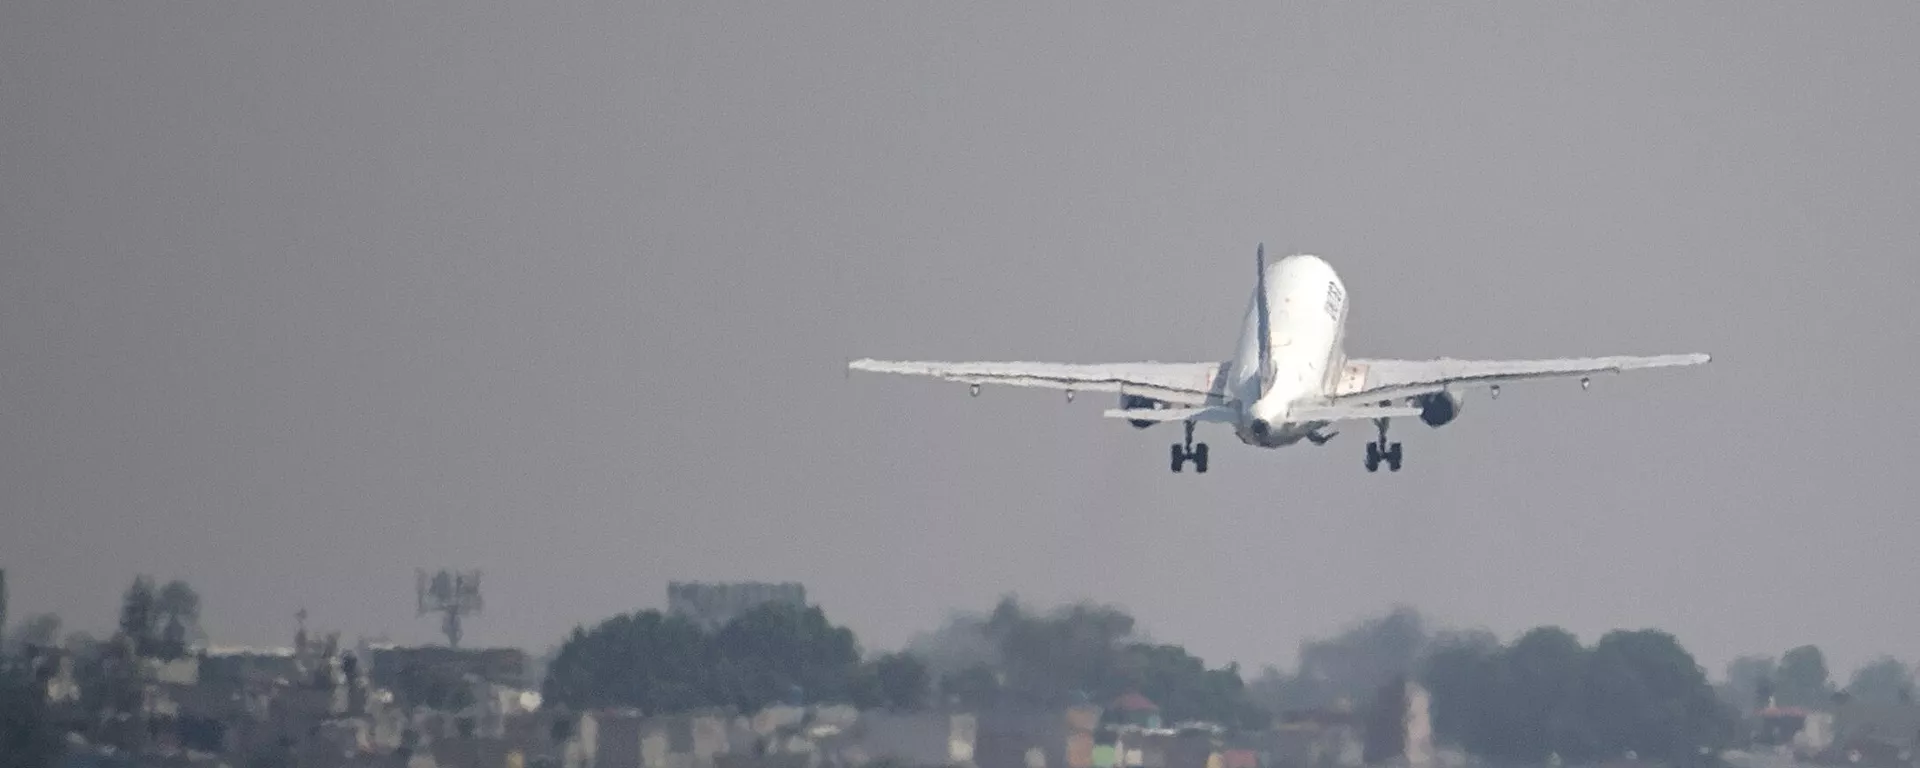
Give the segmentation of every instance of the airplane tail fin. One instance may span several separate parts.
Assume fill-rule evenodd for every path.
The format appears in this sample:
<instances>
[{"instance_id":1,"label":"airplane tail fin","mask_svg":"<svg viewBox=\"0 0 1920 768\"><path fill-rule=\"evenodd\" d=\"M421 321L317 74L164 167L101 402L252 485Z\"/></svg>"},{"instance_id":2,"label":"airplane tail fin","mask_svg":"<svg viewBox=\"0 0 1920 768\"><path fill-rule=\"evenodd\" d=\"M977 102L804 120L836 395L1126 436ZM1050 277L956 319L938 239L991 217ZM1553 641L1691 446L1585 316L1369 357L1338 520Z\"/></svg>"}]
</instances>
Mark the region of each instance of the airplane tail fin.
<instances>
[{"instance_id":1,"label":"airplane tail fin","mask_svg":"<svg viewBox=\"0 0 1920 768\"><path fill-rule=\"evenodd\" d=\"M1260 391L1263 395L1272 383L1273 371L1271 356L1270 308L1268 303L1267 274L1266 262L1264 256L1264 243L1257 245L1256 256L1257 277L1255 290L1256 326Z\"/></svg>"}]
</instances>

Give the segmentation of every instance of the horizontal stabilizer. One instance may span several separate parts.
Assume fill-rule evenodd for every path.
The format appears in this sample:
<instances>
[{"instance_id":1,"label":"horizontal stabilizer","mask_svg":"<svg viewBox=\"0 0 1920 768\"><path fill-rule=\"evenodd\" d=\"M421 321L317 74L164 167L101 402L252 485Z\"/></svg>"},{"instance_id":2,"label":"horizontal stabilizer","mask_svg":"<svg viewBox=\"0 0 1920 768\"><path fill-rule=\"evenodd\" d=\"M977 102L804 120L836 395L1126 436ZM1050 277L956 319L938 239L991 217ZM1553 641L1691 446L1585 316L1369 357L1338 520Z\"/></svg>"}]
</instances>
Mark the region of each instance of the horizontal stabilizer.
<instances>
[{"instance_id":1,"label":"horizontal stabilizer","mask_svg":"<svg viewBox=\"0 0 1920 768\"><path fill-rule=\"evenodd\" d=\"M1149 422L1168 422L1185 421L1230 423L1235 420L1236 412L1233 408L1221 406L1199 408L1178 408L1156 409L1148 408L1126 409L1110 409L1102 412L1104 418L1117 418Z\"/></svg>"},{"instance_id":2,"label":"horizontal stabilizer","mask_svg":"<svg viewBox=\"0 0 1920 768\"><path fill-rule=\"evenodd\" d=\"M1329 405L1303 406L1290 411L1285 419L1289 422L1301 424L1384 418L1412 417L1420 415L1423 411L1421 407L1403 406L1371 406L1331 404Z\"/></svg>"}]
</instances>

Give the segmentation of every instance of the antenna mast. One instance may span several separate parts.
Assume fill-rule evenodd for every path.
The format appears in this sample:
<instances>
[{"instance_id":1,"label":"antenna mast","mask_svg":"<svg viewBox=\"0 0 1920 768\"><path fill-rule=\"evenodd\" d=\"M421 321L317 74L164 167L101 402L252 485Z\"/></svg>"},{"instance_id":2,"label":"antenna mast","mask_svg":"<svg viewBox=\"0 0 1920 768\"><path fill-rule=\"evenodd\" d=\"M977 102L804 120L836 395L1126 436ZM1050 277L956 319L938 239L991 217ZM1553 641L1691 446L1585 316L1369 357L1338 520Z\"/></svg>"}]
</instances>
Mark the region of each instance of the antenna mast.
<instances>
[{"instance_id":1,"label":"antenna mast","mask_svg":"<svg viewBox=\"0 0 1920 768\"><path fill-rule=\"evenodd\" d=\"M442 632L447 636L449 648L458 648L462 635L462 620L464 616L481 614L483 606L479 583L480 573L477 569L464 572L442 569L430 576L424 570L416 569L417 617L433 613L442 614Z\"/></svg>"}]
</instances>

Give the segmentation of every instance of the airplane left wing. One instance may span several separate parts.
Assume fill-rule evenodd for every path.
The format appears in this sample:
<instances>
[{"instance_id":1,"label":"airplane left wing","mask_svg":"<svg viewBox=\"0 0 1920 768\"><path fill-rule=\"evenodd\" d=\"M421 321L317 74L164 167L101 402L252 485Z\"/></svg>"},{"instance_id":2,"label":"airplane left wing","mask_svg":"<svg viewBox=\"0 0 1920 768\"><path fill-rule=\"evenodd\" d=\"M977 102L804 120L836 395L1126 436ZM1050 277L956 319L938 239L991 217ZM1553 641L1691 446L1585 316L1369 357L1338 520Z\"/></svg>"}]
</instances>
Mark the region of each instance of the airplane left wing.
<instances>
[{"instance_id":1,"label":"airplane left wing","mask_svg":"<svg viewBox=\"0 0 1920 768\"><path fill-rule=\"evenodd\" d=\"M1706 354L1677 354L1656 356L1624 356L1531 360L1465 360L1446 358L1427 360L1405 360L1350 358L1330 401L1337 403L1400 398L1427 394L1462 385L1494 385L1519 380L1580 377L1631 370L1704 364L1712 358Z\"/></svg>"},{"instance_id":2,"label":"airplane left wing","mask_svg":"<svg viewBox=\"0 0 1920 768\"><path fill-rule=\"evenodd\" d=\"M1078 364L1027 362L976 362L888 361L862 359L849 362L849 370L933 377L963 383L1031 387L1089 392L1109 392L1147 397L1174 405L1200 406L1224 403L1227 363L1171 363L1149 362L1098 364Z\"/></svg>"}]
</instances>

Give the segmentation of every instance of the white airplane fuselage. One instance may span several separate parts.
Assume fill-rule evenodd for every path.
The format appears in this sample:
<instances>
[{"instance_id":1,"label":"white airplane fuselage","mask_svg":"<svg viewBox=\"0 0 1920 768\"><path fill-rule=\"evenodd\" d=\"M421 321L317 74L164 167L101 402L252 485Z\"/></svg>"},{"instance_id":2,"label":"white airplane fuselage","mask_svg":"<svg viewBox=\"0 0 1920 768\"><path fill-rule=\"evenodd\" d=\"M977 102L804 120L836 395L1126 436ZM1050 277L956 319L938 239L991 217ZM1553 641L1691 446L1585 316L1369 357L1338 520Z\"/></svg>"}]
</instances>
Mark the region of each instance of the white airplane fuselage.
<instances>
[{"instance_id":1,"label":"white airplane fuselage","mask_svg":"<svg viewBox=\"0 0 1920 768\"><path fill-rule=\"evenodd\" d=\"M1268 264L1264 287L1268 295L1271 372L1264 383L1259 369L1259 324L1256 298L1251 300L1229 374L1229 396L1241 404L1234 429L1241 442L1258 447L1277 448L1297 443L1326 424L1322 422L1290 422L1289 415L1295 406L1321 400L1336 387L1346 360L1344 344L1347 313L1346 288L1334 269L1324 259L1309 255L1291 255Z\"/></svg>"}]
</instances>

